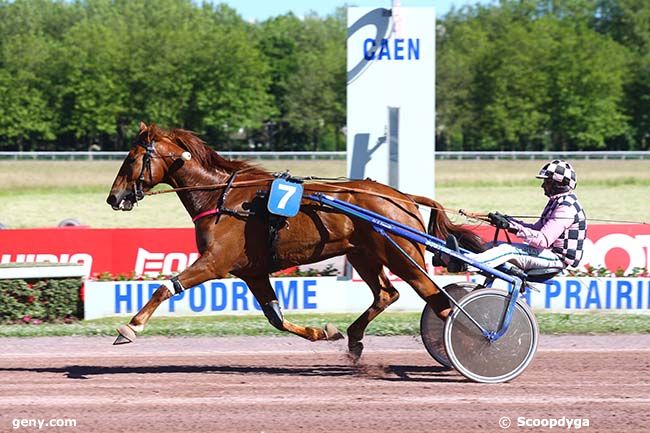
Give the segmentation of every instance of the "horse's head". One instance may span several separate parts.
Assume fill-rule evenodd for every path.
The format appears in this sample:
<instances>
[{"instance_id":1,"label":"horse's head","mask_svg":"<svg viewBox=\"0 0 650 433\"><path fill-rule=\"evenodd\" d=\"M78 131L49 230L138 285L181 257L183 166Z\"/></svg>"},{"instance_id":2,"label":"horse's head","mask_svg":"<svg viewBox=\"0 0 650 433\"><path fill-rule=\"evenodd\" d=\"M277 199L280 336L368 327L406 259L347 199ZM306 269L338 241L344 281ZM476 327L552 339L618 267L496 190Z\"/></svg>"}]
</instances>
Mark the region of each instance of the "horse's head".
<instances>
[{"instance_id":1,"label":"horse's head","mask_svg":"<svg viewBox=\"0 0 650 433\"><path fill-rule=\"evenodd\" d=\"M135 203L144 198L145 193L159 183L168 181L170 172L178 169L187 161L191 159L191 154L177 144L166 134L154 125L148 126L141 122L139 132L135 140L134 145L123 162L113 184L106 202L115 210L130 211Z\"/></svg>"}]
</instances>

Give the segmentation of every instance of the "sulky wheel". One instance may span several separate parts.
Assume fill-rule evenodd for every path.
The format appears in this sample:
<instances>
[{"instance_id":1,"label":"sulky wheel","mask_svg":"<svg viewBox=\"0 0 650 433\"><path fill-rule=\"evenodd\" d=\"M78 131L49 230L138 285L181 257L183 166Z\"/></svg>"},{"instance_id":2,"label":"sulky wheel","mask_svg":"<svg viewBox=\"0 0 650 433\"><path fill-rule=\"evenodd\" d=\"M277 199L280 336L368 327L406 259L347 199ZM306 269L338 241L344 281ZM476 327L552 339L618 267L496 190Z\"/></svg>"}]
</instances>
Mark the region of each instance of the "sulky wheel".
<instances>
[{"instance_id":1,"label":"sulky wheel","mask_svg":"<svg viewBox=\"0 0 650 433\"><path fill-rule=\"evenodd\" d=\"M431 307L427 303L422 313L420 323L420 332L423 343L429 354L441 365L448 368L452 367L446 352L444 345L444 331L445 323L436 315ZM451 283L443 288L457 302L480 285L475 283L467 282Z\"/></svg>"},{"instance_id":2,"label":"sulky wheel","mask_svg":"<svg viewBox=\"0 0 650 433\"><path fill-rule=\"evenodd\" d=\"M451 364L463 375L473 381L487 383L498 383L510 381L522 373L532 360L537 348L539 331L535 317L523 299L518 299L515 305L510 325L506 333L496 341L490 342L475 325L457 307L450 315L445 325L444 338L445 347ZM491 289L483 289L475 291L463 298L459 304L471 316L488 331L499 331L510 298L507 292Z\"/></svg>"}]
</instances>

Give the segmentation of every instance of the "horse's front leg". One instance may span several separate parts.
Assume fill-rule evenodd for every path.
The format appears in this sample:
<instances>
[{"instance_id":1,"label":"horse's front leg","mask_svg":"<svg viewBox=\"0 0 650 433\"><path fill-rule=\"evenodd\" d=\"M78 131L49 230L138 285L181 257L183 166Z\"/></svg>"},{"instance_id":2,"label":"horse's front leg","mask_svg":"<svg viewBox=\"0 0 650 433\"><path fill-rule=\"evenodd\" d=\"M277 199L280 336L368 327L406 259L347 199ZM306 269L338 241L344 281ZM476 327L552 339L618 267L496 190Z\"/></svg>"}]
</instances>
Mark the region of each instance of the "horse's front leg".
<instances>
[{"instance_id":1,"label":"horse's front leg","mask_svg":"<svg viewBox=\"0 0 650 433\"><path fill-rule=\"evenodd\" d=\"M279 330L289 332L302 337L311 341L326 340L337 340L343 338L343 336L334 325L327 323L324 328L303 327L292 323L286 320L283 315L275 293L270 283L268 276L254 277L248 277L242 276L243 281L244 280L262 308L263 312L270 324Z\"/></svg>"},{"instance_id":2,"label":"horse's front leg","mask_svg":"<svg viewBox=\"0 0 650 433\"><path fill-rule=\"evenodd\" d=\"M117 330L118 336L113 344L116 345L130 343L136 339L137 334L143 332L145 326L153 314L163 301L168 299L184 290L195 286L211 279L216 279L225 277L228 271L222 265L220 270L215 268L216 263L223 263L223 259L220 261L215 260L214 255L209 252L207 252L202 255L191 265L174 278L169 286L165 285L159 286L147 303L142 308L131 320L128 324L120 326Z\"/></svg>"}]
</instances>

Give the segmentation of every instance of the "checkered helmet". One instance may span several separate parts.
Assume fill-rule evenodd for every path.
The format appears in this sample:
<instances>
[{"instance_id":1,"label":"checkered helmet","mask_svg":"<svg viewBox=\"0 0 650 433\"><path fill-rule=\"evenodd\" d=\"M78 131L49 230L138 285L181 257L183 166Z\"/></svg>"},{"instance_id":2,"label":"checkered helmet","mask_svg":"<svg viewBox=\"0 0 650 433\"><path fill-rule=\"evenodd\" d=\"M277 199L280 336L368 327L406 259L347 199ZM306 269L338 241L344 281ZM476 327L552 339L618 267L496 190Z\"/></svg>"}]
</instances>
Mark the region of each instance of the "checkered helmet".
<instances>
[{"instance_id":1,"label":"checkered helmet","mask_svg":"<svg viewBox=\"0 0 650 433\"><path fill-rule=\"evenodd\" d=\"M563 160L553 160L542 167L536 178L542 179L551 178L554 182L560 186L567 186L572 190L576 188L577 182L577 176L575 171L569 163Z\"/></svg>"}]
</instances>

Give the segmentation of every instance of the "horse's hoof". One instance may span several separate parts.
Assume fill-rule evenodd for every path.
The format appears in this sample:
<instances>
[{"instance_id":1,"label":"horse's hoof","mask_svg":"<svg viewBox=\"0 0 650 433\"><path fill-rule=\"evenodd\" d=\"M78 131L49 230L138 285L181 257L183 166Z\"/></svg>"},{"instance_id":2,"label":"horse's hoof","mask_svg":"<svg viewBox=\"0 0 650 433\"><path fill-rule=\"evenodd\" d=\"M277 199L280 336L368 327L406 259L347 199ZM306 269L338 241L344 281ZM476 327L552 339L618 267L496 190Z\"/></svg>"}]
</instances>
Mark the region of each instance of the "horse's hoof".
<instances>
[{"instance_id":1,"label":"horse's hoof","mask_svg":"<svg viewBox=\"0 0 650 433\"><path fill-rule=\"evenodd\" d=\"M348 356L353 363L358 363L364 348L363 343L359 342L355 342L357 343L351 344L349 345L349 349Z\"/></svg>"},{"instance_id":2,"label":"horse's hoof","mask_svg":"<svg viewBox=\"0 0 650 433\"><path fill-rule=\"evenodd\" d=\"M324 331L326 335L328 341L334 341L339 340L344 338L343 334L332 324L331 323L327 323L324 328Z\"/></svg>"},{"instance_id":3,"label":"horse's hoof","mask_svg":"<svg viewBox=\"0 0 650 433\"><path fill-rule=\"evenodd\" d=\"M112 345L116 345L127 344L133 342L136 338L136 334L134 330L130 326L126 325L121 325L117 330L118 336Z\"/></svg>"}]
</instances>

